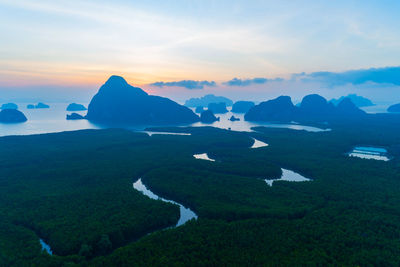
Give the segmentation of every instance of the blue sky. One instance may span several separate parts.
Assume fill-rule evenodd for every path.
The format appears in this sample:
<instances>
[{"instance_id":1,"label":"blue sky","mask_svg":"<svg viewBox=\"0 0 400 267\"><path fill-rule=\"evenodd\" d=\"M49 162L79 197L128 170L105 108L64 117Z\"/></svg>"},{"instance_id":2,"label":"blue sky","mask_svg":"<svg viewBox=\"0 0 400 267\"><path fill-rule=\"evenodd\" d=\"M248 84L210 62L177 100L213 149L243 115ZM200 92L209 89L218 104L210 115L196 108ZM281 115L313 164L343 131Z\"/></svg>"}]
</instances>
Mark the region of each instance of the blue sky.
<instances>
[{"instance_id":1,"label":"blue sky","mask_svg":"<svg viewBox=\"0 0 400 267\"><path fill-rule=\"evenodd\" d=\"M277 94L302 93L307 88L333 90L324 83L311 86L288 81L295 73L340 72L400 65L400 25L399 21L400 1L206 1L82 1L0 0L0 89L8 95L19 90L25 92L39 87L57 92L82 94L96 89L112 74L123 75L130 83L141 86L153 93L181 98L194 94L203 94L200 90L186 90L181 86L155 86L149 85L158 82L173 85L181 85L180 81L213 81L217 84L201 90L221 93L231 92L239 98L244 90L259 98ZM248 82L249 86L230 86L227 82L235 78ZM368 87L373 94L373 82L367 80L370 84L357 86L354 90ZM253 83L254 78L267 79L269 83ZM350 83L350 89L356 84Z\"/></svg>"}]
</instances>

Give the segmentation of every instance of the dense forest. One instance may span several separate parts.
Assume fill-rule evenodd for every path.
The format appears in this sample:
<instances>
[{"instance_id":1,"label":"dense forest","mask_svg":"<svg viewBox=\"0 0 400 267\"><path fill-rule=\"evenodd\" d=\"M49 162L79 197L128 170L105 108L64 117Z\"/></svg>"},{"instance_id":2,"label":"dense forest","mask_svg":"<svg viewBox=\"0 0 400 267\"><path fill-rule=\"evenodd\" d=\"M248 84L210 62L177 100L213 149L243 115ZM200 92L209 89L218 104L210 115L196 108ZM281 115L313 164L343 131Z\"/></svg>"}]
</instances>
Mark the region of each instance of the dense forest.
<instances>
[{"instance_id":1,"label":"dense forest","mask_svg":"<svg viewBox=\"0 0 400 267\"><path fill-rule=\"evenodd\" d=\"M397 265L400 260L398 250L400 246L400 126L395 119L372 117L368 122L340 124L334 124L331 131L311 132L276 128L256 127L254 132L237 132L209 127L150 129L171 132L185 132L191 135L149 135L120 129L90 130L41 135L5 137L0 138L0 228L0 266L129 266L282 265ZM194 210L200 218L173 229L179 217L179 206L148 198L131 186L139 177L152 191L165 198L174 200ZM387 162L348 157L347 153L359 145L384 147L392 158ZM297 182L276 181L271 188L263 180L280 178L282 168L292 170L313 179L309 182ZM46 241L55 253L51 256L41 249L40 238ZM197 153L207 153L215 162L199 160L192 156ZM253 138L266 142L270 146L252 149Z\"/></svg>"}]
</instances>

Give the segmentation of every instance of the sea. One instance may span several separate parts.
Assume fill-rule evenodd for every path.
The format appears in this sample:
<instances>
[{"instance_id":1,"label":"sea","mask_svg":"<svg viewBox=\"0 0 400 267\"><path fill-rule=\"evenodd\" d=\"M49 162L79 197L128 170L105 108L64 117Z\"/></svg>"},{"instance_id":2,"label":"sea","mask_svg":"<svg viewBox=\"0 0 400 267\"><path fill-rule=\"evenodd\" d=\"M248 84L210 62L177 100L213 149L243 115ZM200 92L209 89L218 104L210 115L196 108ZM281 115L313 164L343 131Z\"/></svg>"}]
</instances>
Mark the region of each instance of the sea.
<instances>
[{"instance_id":1,"label":"sea","mask_svg":"<svg viewBox=\"0 0 400 267\"><path fill-rule=\"evenodd\" d=\"M0 123L0 136L21 135L41 134L88 129L102 129L116 126L108 126L92 123L86 120L66 120L66 115L72 113L66 110L68 103L49 103L50 108L44 109L27 109L27 103L17 103L18 109L24 113L28 120L24 123L6 124ZM263 126L267 127L286 128L296 130L304 130L313 132L317 132L327 130L309 126L301 125L294 122L286 124L260 123L249 122L244 120L244 114L228 112L224 114L214 114L220 118L219 121L209 124L199 122L180 126L190 126L194 127L209 126L236 131L244 131L248 132L252 131L252 127ZM156 125L138 125L136 126L121 126L121 128L125 128L136 131L143 131L145 128L154 126ZM386 107L376 106L364 109L370 113L384 112ZM239 119L239 121L231 121L229 120L232 115ZM78 114L85 115L87 111L77 111ZM161 125L164 126L172 126L170 125Z\"/></svg>"}]
</instances>

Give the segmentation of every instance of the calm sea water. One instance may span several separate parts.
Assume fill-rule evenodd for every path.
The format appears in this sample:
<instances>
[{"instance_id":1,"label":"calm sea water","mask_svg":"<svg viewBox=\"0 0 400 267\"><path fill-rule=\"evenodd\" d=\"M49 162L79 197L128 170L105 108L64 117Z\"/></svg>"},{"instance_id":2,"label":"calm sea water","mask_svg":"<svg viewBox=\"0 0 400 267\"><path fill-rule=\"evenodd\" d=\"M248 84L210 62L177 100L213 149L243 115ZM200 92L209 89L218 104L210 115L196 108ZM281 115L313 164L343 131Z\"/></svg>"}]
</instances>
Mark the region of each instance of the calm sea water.
<instances>
[{"instance_id":1,"label":"calm sea water","mask_svg":"<svg viewBox=\"0 0 400 267\"><path fill-rule=\"evenodd\" d=\"M68 104L60 103L51 103L49 109L27 109L25 104L17 103L20 111L24 113L28 120L26 123L6 124L0 123L0 136L17 135L21 135L38 134L85 129L98 129L100 127L93 124L86 120L66 120L66 115L72 113L66 111ZM76 112L82 115L86 115L86 111Z\"/></svg>"},{"instance_id":2,"label":"calm sea water","mask_svg":"<svg viewBox=\"0 0 400 267\"><path fill-rule=\"evenodd\" d=\"M373 106L367 107L362 107L361 109L368 113L372 113L370 114L377 113L387 113L387 109L390 105L390 103L378 103L378 104Z\"/></svg>"},{"instance_id":3,"label":"calm sea water","mask_svg":"<svg viewBox=\"0 0 400 267\"><path fill-rule=\"evenodd\" d=\"M254 122L244 121L244 114L240 114L229 112L224 114L215 114L215 116L220 118L220 120L210 124L206 124L199 122L192 124L193 127L200 126L206 126L204 125L220 128L226 129L230 129L236 131L243 131L250 132L252 127L263 126L267 127L280 128L285 128L297 130L304 130L312 132L316 132L325 131L325 130L316 127L306 126L298 124L292 123L294 124L276 124L272 123ZM238 121L230 121L229 118L233 115L241 120Z\"/></svg>"},{"instance_id":4,"label":"calm sea water","mask_svg":"<svg viewBox=\"0 0 400 267\"><path fill-rule=\"evenodd\" d=\"M96 129L107 128L107 126L95 124L85 120L66 120L66 115L72 113L67 111L66 112L67 103L51 103L49 109L27 109L25 104L17 103L20 111L24 113L28 120L27 122L14 124L4 124L0 123L0 136L19 135L39 134L88 129ZM324 131L324 130L318 128L296 124L283 124L261 123L256 123L244 121L244 114L238 114L229 112L225 114L216 114L216 116L220 117L220 120L210 124L206 124L199 122L193 124L183 125L184 126L194 126L192 127L208 126L239 131L246 131L250 132L252 127L260 126L286 128L297 130L304 130L313 132ZM122 127L133 130L141 131L152 125L139 125L141 126L130 127ZM241 120L239 121L230 122L229 118L233 115ZM85 115L87 111L79 111L78 114ZM121 127L123 126L112 126L115 127Z\"/></svg>"}]
</instances>

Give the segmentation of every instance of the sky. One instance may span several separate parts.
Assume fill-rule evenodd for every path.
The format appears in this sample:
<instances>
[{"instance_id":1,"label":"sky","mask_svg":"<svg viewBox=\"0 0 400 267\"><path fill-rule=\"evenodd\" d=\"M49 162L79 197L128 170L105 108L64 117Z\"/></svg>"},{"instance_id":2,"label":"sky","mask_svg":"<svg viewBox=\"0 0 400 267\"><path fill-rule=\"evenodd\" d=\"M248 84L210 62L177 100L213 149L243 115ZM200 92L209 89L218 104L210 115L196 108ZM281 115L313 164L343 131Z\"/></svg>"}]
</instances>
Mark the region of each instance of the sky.
<instances>
[{"instance_id":1,"label":"sky","mask_svg":"<svg viewBox=\"0 0 400 267\"><path fill-rule=\"evenodd\" d=\"M130 84L144 88L149 93L170 97L178 101L210 93L229 96L235 99L263 100L284 94L292 96L297 99L308 93L318 92L329 98L354 92L383 101L390 101L397 95L400 102L399 84L396 78L400 75L400 40L400 1L303 0L271 1L244 0L154 1L134 1L34 0L0 0L0 99L29 98L60 100L79 99L86 102L111 75L122 75Z\"/></svg>"}]
</instances>

